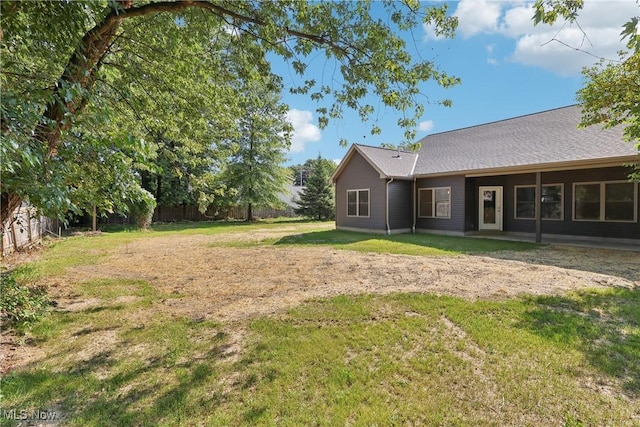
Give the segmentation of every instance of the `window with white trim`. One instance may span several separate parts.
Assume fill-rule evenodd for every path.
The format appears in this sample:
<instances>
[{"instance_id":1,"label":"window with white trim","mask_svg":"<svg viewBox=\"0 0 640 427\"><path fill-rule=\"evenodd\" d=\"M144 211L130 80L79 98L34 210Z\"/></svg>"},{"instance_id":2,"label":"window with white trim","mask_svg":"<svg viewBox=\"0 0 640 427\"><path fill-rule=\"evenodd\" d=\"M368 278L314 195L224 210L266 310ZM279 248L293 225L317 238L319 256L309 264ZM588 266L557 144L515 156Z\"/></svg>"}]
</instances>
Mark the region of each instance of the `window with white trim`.
<instances>
[{"instance_id":1,"label":"window with white trim","mask_svg":"<svg viewBox=\"0 0 640 427\"><path fill-rule=\"evenodd\" d=\"M573 193L574 203L574 212L573 219L580 221L601 221L624 222L635 222L637 218L637 187L635 183L624 181L612 181L608 182L598 182L574 183L574 189Z\"/></svg>"},{"instance_id":2,"label":"window with white trim","mask_svg":"<svg viewBox=\"0 0 640 427\"><path fill-rule=\"evenodd\" d=\"M563 219L563 184L546 184L542 186L541 211L541 219L554 219L559 220ZM536 219L535 207L536 193L536 187L532 185L525 186L515 186L515 219Z\"/></svg>"},{"instance_id":3,"label":"window with white trim","mask_svg":"<svg viewBox=\"0 0 640 427\"><path fill-rule=\"evenodd\" d=\"M347 216L356 217L369 217L369 205L370 201L369 194L369 189L358 189L356 190L347 190Z\"/></svg>"},{"instance_id":4,"label":"window with white trim","mask_svg":"<svg viewBox=\"0 0 640 427\"><path fill-rule=\"evenodd\" d=\"M420 188L418 191L418 203L419 207L418 216L422 218L450 218L451 214L450 210L451 202L451 187L435 187L433 188Z\"/></svg>"}]
</instances>

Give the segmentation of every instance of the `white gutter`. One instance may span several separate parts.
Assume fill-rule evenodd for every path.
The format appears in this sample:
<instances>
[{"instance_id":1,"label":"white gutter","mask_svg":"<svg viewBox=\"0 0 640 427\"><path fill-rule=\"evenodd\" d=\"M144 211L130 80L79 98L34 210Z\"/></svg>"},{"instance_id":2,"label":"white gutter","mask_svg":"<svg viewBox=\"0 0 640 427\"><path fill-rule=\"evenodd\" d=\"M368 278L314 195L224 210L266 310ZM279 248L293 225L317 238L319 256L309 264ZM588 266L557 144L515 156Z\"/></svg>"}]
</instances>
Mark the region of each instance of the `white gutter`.
<instances>
[{"instance_id":1,"label":"white gutter","mask_svg":"<svg viewBox=\"0 0 640 427\"><path fill-rule=\"evenodd\" d=\"M390 178L390 179L386 184L386 220L387 234L390 235L391 231L389 221L389 184L394 181L394 178Z\"/></svg>"}]
</instances>

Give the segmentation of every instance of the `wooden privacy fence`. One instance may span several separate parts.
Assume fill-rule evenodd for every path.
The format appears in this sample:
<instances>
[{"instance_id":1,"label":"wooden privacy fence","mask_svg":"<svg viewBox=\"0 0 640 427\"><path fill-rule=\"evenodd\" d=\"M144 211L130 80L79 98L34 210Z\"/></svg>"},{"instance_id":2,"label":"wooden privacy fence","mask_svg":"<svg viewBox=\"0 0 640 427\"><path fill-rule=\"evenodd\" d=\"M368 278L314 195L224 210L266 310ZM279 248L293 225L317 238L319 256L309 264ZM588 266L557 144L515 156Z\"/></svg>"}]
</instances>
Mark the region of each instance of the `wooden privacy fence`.
<instances>
[{"instance_id":1,"label":"wooden privacy fence","mask_svg":"<svg viewBox=\"0 0 640 427\"><path fill-rule=\"evenodd\" d=\"M156 222L196 221L207 221L225 219L234 219L239 220L246 219L247 215L247 209L243 207L235 207L217 210L211 208L203 214L199 211L197 206L186 205L182 206L157 206L151 221ZM259 218L295 217L296 215L292 207L285 209L273 209L271 208L253 209L253 216ZM104 218L100 218L100 223L119 224L132 224L133 220L129 217L124 217L114 214Z\"/></svg>"},{"instance_id":2,"label":"wooden privacy fence","mask_svg":"<svg viewBox=\"0 0 640 427\"><path fill-rule=\"evenodd\" d=\"M242 207L234 207L227 209L216 210L211 208L203 214L199 211L197 206L188 206L158 206L155 211L153 217L154 222L192 221L203 221L221 219L246 219L247 215L247 209ZM293 208L283 209L274 209L270 208L262 209L257 209L253 208L253 216L260 218L291 217L295 216Z\"/></svg>"},{"instance_id":3,"label":"wooden privacy fence","mask_svg":"<svg viewBox=\"0 0 640 427\"><path fill-rule=\"evenodd\" d=\"M47 234L58 236L60 232L58 221L37 214L36 210L30 205L23 203L14 213L12 219L2 226L2 237L0 247L0 253L3 257L15 251L32 246L41 242L42 238Z\"/></svg>"}]
</instances>

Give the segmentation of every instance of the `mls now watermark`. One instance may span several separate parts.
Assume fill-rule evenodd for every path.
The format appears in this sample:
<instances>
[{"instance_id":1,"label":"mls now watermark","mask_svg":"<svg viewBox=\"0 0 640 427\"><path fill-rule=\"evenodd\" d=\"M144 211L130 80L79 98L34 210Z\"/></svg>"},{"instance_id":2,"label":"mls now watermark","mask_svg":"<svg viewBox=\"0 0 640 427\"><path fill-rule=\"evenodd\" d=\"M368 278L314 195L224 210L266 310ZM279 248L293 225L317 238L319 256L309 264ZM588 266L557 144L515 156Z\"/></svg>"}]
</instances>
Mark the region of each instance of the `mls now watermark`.
<instances>
[{"instance_id":1,"label":"mls now watermark","mask_svg":"<svg viewBox=\"0 0 640 427\"><path fill-rule=\"evenodd\" d=\"M2 409L2 417L7 420L26 421L54 421L59 419L59 415L56 411L46 410L33 410L33 411L13 409L6 410Z\"/></svg>"}]
</instances>

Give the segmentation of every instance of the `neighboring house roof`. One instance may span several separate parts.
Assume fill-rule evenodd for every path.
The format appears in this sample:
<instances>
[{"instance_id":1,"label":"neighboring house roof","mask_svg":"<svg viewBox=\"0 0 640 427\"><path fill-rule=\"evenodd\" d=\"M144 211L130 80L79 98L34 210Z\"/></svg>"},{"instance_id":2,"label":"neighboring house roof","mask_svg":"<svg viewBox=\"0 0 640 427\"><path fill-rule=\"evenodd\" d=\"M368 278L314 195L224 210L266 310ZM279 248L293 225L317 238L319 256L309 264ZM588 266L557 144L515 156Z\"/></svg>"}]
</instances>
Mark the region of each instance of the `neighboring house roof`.
<instances>
[{"instance_id":1,"label":"neighboring house roof","mask_svg":"<svg viewBox=\"0 0 640 427\"><path fill-rule=\"evenodd\" d=\"M359 144L353 144L331 177L331 181L335 183L335 178L339 175L346 166L351 158L356 152L363 156L372 166L379 173L381 178L412 179L416 163L418 159L418 154L416 153L399 150L368 146Z\"/></svg>"},{"instance_id":2,"label":"neighboring house roof","mask_svg":"<svg viewBox=\"0 0 640 427\"><path fill-rule=\"evenodd\" d=\"M297 203L300 199L300 194L306 187L303 186L287 185L286 189L286 193L282 193L278 194L279 199L289 207L297 208L299 207Z\"/></svg>"},{"instance_id":3,"label":"neighboring house roof","mask_svg":"<svg viewBox=\"0 0 640 427\"><path fill-rule=\"evenodd\" d=\"M596 125L580 128L576 127L581 119L581 112L578 105L566 107L451 131L430 135L420 140L421 146L417 163L414 171L416 175L450 174L464 172L481 172L530 169L577 164L594 164L608 161L615 162L637 160L638 152L634 145L623 140L622 126L606 129Z\"/></svg>"}]
</instances>

